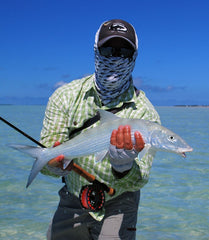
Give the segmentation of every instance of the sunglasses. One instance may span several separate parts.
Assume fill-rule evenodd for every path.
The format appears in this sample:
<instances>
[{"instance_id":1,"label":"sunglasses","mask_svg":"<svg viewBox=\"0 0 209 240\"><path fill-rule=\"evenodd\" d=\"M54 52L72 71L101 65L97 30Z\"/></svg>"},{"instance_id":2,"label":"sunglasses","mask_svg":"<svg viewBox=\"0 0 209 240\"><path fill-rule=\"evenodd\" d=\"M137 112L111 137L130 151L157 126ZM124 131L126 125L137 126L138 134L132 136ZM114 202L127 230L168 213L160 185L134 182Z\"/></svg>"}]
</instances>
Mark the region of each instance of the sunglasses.
<instances>
[{"instance_id":1,"label":"sunglasses","mask_svg":"<svg viewBox=\"0 0 209 240\"><path fill-rule=\"evenodd\" d=\"M100 46L99 51L102 56L109 57L113 56L115 57L130 58L132 57L134 53L134 49L123 48L107 47L101 47Z\"/></svg>"}]
</instances>

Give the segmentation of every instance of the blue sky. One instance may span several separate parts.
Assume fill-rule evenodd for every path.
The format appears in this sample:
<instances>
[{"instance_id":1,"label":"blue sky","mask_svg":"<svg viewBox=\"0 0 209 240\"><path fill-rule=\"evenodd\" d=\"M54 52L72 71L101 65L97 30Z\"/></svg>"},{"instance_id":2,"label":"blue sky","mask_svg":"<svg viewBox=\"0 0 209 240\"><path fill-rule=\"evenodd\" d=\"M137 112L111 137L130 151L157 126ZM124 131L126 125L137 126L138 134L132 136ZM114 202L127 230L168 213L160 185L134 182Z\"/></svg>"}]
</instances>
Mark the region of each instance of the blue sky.
<instances>
[{"instance_id":1,"label":"blue sky","mask_svg":"<svg viewBox=\"0 0 209 240\"><path fill-rule=\"evenodd\" d=\"M130 22L134 25L139 39L139 53L133 74L135 85L140 89L144 90L154 105L199 104L209 105L209 99L208 95L209 85L209 0L120 0L107 0L103 1L95 0L79 0L75 1L65 0L2 0L0 11L0 104L46 104L48 98L59 85L90 74L94 72L94 58L93 47L95 34L101 23L109 19L120 18Z\"/></svg>"}]
</instances>

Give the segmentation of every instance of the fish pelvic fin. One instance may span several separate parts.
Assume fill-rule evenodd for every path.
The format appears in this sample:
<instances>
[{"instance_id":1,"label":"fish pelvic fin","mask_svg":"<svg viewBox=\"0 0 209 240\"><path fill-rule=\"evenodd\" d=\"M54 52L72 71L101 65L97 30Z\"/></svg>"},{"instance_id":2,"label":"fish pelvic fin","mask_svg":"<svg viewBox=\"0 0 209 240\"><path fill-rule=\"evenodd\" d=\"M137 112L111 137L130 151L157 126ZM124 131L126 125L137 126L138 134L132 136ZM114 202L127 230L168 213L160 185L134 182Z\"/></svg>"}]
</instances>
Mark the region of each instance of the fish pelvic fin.
<instances>
[{"instance_id":1,"label":"fish pelvic fin","mask_svg":"<svg viewBox=\"0 0 209 240\"><path fill-rule=\"evenodd\" d=\"M142 151L139 152L138 157L139 162L140 161L150 149L151 145L150 147L150 144L145 144L145 146Z\"/></svg>"},{"instance_id":2,"label":"fish pelvic fin","mask_svg":"<svg viewBox=\"0 0 209 240\"><path fill-rule=\"evenodd\" d=\"M28 179L27 183L26 188L29 187L29 186L35 178L41 169L46 165L47 161L47 159L46 161L42 153L48 149L37 147L25 145L13 144L9 144L8 146L21 152L25 153L30 156L34 158L35 158L35 160L33 165L29 176Z\"/></svg>"},{"instance_id":3,"label":"fish pelvic fin","mask_svg":"<svg viewBox=\"0 0 209 240\"><path fill-rule=\"evenodd\" d=\"M96 163L101 162L108 154L108 150L102 150L104 151L95 154L96 159L95 160Z\"/></svg>"},{"instance_id":4,"label":"fish pelvic fin","mask_svg":"<svg viewBox=\"0 0 209 240\"><path fill-rule=\"evenodd\" d=\"M146 143L144 148L140 153L139 151L138 158L139 162L147 153L151 154L154 158L155 155L157 150L154 148L150 146L152 145L148 144L147 145Z\"/></svg>"}]
</instances>

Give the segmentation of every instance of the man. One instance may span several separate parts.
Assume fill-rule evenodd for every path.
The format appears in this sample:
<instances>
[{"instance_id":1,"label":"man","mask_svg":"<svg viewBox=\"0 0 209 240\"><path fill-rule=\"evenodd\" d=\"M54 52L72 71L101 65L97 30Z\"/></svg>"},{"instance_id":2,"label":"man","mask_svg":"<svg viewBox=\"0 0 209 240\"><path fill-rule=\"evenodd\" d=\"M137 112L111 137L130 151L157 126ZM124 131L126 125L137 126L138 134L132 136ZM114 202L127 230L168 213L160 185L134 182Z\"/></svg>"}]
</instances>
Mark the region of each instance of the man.
<instances>
[{"instance_id":1,"label":"man","mask_svg":"<svg viewBox=\"0 0 209 240\"><path fill-rule=\"evenodd\" d=\"M112 197L105 195L106 201L103 209L98 212L90 212L83 209L80 203L79 194L83 186L89 184L84 178L70 170L69 166L66 171L62 168L64 156L62 155L48 162L48 166L43 169L41 173L56 176L64 176L64 186L59 192L60 198L60 202L48 232L48 239L77 239L102 239L126 239L131 240L136 238L136 232L137 214L140 196L140 189L147 183L153 158L153 154L147 153L140 161L137 157L138 153L144 148L144 142L139 132L135 132L134 140L132 142L130 126L121 126L113 131L110 140L109 155L105 157L102 162L96 163L95 156L90 156L72 160L98 179L97 180L110 186L116 190L116 194ZM56 90L49 100L45 115L43 127L41 134L41 141L45 146L50 147L56 142L62 143L86 130L86 123L95 116L98 108L113 112L121 117L146 119L151 121L160 122L158 114L145 95L142 91L138 91L133 87L132 73L138 52L138 40L133 26L127 22L122 20L115 19L103 23L97 32L95 38L94 53L95 51L95 74L72 82L63 86ZM87 127L95 127L100 122L97 122Z\"/></svg>"}]
</instances>

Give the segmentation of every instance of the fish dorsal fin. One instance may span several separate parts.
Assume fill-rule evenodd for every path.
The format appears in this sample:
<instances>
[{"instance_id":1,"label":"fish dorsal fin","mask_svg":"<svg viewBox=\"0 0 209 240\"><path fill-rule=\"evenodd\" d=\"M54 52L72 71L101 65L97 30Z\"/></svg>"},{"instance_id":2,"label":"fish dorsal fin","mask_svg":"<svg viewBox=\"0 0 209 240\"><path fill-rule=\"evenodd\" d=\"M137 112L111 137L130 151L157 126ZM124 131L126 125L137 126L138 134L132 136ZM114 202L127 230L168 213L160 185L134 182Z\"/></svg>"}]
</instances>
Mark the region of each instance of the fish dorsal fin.
<instances>
[{"instance_id":1,"label":"fish dorsal fin","mask_svg":"<svg viewBox=\"0 0 209 240\"><path fill-rule=\"evenodd\" d=\"M119 118L120 117L118 117L112 113L101 109L98 110L98 111L100 115L100 119L101 123L102 124L109 121L113 121Z\"/></svg>"}]
</instances>

